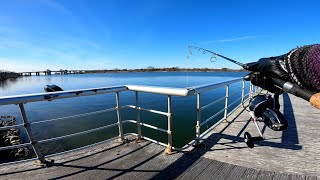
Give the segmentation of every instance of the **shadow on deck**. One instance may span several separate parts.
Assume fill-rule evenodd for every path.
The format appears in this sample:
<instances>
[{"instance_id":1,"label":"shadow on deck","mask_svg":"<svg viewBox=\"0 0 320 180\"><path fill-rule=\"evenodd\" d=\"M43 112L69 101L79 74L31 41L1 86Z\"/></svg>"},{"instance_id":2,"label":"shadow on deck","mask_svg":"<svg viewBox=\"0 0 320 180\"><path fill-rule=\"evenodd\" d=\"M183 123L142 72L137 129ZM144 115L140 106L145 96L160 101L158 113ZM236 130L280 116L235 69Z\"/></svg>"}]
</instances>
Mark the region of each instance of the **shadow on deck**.
<instances>
[{"instance_id":1,"label":"shadow on deck","mask_svg":"<svg viewBox=\"0 0 320 180\"><path fill-rule=\"evenodd\" d=\"M164 154L164 147L158 145L147 141L137 144L133 140L134 136L127 136L131 141L125 144L119 144L112 142L105 143L79 151L53 157L56 160L54 166L47 168L40 168L34 165L30 162L0 167L0 178L3 179L176 179L295 179L316 179L320 171L320 159L318 156L320 149L320 128L315 126L317 118L320 115L319 111L309 106L302 100L284 95L282 108L291 125L289 131L279 132L275 132L263 127L266 140L257 142L255 148L251 149L246 147L242 137L244 132L247 131L256 136L253 123L249 123L249 116L244 109L239 109L234 115L229 118L229 123L223 123L216 128L206 139L203 147L195 149L189 152L183 153L182 152L169 155ZM308 120L303 116L308 112ZM317 138L310 137L311 134ZM295 104L293 109L291 104Z\"/></svg>"}]
</instances>

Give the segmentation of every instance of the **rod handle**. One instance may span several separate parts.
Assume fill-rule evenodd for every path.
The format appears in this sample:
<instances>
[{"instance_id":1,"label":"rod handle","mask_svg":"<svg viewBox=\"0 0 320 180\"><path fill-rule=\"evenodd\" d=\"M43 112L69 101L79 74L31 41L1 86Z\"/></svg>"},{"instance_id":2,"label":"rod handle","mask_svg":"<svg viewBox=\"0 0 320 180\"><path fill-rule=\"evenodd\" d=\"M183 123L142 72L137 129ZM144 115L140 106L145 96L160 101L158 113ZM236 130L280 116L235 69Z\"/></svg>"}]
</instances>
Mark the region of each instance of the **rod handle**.
<instances>
[{"instance_id":1,"label":"rod handle","mask_svg":"<svg viewBox=\"0 0 320 180\"><path fill-rule=\"evenodd\" d=\"M309 101L311 105L319 109L320 109L320 92L315 94L310 98L310 101Z\"/></svg>"}]
</instances>

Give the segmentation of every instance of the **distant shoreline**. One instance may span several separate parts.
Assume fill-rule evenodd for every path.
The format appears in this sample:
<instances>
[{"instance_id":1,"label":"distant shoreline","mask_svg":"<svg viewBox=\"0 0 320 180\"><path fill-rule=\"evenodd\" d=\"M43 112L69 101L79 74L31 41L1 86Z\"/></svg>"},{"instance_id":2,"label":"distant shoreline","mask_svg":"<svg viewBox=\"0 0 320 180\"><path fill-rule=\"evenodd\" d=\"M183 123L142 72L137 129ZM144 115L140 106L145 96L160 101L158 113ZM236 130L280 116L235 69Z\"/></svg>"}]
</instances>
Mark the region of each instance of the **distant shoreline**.
<instances>
[{"instance_id":1,"label":"distant shoreline","mask_svg":"<svg viewBox=\"0 0 320 180\"><path fill-rule=\"evenodd\" d=\"M113 69L109 69L89 70L73 70L61 69L57 71L48 69L45 71L39 71L25 72L15 73L9 72L16 75L13 75L17 77L22 76L31 76L31 73L34 73L39 76L41 72L46 74L45 75L67 74L89 74L106 73L110 73L131 72L247 72L246 70L242 69L235 69L223 68L219 69L207 68L181 68L177 67L165 68L161 68L147 67L149 68L133 69L119 69L117 68Z\"/></svg>"},{"instance_id":2,"label":"distant shoreline","mask_svg":"<svg viewBox=\"0 0 320 180\"><path fill-rule=\"evenodd\" d=\"M191 68L193 69L187 68L181 68L174 67L170 68L150 68L132 69L122 69L104 70L85 70L82 72L78 72L75 74L80 74L99 73L108 73L127 72L247 72L247 70L241 69L232 69L224 68L220 69L204 68Z\"/></svg>"},{"instance_id":3,"label":"distant shoreline","mask_svg":"<svg viewBox=\"0 0 320 180\"><path fill-rule=\"evenodd\" d=\"M9 79L13 79L17 78L21 76L19 73L11 72L2 72L4 71L0 72L0 81L4 81Z\"/></svg>"}]
</instances>

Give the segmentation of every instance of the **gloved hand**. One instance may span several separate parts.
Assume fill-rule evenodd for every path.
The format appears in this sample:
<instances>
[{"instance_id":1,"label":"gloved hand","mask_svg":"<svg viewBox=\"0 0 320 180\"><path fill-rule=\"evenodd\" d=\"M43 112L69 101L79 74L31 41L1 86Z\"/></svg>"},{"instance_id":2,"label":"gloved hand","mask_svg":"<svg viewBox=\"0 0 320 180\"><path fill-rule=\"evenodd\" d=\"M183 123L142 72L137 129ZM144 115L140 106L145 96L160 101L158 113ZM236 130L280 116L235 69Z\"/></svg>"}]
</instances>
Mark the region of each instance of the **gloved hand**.
<instances>
[{"instance_id":1,"label":"gloved hand","mask_svg":"<svg viewBox=\"0 0 320 180\"><path fill-rule=\"evenodd\" d=\"M256 86L258 86L272 93L275 93L277 91L277 87L275 86L271 77L264 74L258 73L251 73L243 78L245 79L243 80L250 81L251 81L252 84Z\"/></svg>"},{"instance_id":2,"label":"gloved hand","mask_svg":"<svg viewBox=\"0 0 320 180\"><path fill-rule=\"evenodd\" d=\"M266 58L262 58L260 59L256 62L254 62L246 64L247 68L247 70L254 72L260 72L260 74L267 75L271 77L273 77L281 79L286 81L289 80L289 77L284 64L284 59L286 55L281 55L283 56L272 57Z\"/></svg>"}]
</instances>

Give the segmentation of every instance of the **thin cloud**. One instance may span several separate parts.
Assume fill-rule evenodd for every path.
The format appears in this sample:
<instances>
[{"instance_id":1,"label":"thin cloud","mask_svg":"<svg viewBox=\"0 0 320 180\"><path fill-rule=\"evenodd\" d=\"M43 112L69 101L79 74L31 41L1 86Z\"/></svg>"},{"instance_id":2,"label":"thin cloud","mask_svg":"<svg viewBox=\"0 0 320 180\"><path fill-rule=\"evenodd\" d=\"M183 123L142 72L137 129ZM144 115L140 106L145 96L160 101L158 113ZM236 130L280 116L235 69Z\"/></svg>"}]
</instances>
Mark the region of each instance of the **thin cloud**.
<instances>
[{"instance_id":1,"label":"thin cloud","mask_svg":"<svg viewBox=\"0 0 320 180\"><path fill-rule=\"evenodd\" d=\"M215 43L230 42L245 40L250 39L255 39L259 37L257 36L244 36L242 37L233 38L229 39L225 39L210 41L201 42L199 43L206 44Z\"/></svg>"}]
</instances>

